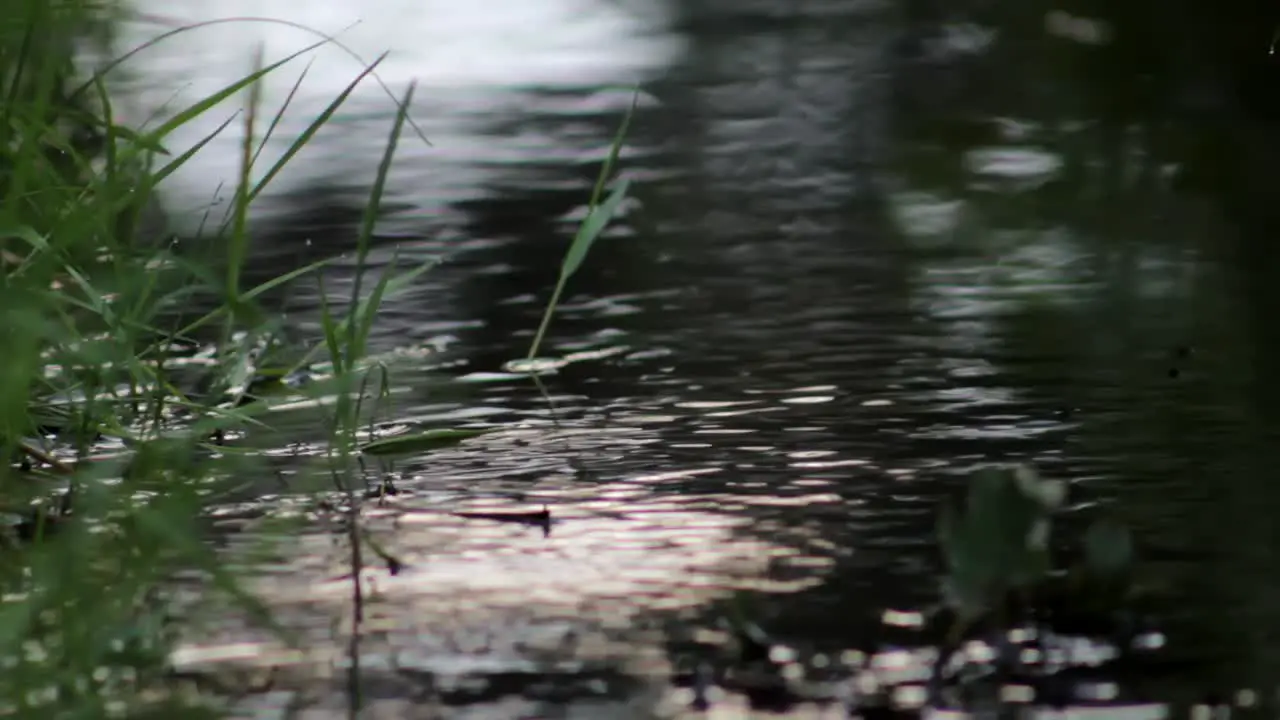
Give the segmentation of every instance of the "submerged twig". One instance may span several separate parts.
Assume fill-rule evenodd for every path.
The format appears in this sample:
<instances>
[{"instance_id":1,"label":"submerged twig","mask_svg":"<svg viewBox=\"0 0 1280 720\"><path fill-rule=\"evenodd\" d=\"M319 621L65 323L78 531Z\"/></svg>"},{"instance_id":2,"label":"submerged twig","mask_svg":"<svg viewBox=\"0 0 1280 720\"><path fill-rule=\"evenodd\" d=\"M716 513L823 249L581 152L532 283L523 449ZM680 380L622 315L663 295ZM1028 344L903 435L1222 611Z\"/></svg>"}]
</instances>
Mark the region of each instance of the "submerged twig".
<instances>
[{"instance_id":1,"label":"submerged twig","mask_svg":"<svg viewBox=\"0 0 1280 720\"><path fill-rule=\"evenodd\" d=\"M467 519L475 519L517 524L541 528L545 537L549 536L552 524L550 512L545 503L540 511L457 511L450 513L456 517Z\"/></svg>"}]
</instances>

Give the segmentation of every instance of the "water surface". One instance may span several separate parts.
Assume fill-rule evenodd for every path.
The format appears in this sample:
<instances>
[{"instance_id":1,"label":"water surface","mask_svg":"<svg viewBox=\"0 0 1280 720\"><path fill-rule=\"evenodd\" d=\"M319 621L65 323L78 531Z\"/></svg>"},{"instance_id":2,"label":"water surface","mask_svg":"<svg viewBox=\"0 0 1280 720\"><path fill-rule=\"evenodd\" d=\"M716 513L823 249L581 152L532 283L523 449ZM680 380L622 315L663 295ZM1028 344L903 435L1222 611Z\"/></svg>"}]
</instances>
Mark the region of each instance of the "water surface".
<instances>
[{"instance_id":1,"label":"water surface","mask_svg":"<svg viewBox=\"0 0 1280 720\"><path fill-rule=\"evenodd\" d=\"M369 511L370 531L404 566L397 574L372 566L362 655L370 704L407 718L411 699L445 698L455 717L644 717L685 697L666 688L681 643L713 625L731 591L748 590L763 625L808 656L883 649L882 610L918 608L935 598L934 505L976 465L1024 460L1071 482L1076 515L1105 507L1136 528L1147 564L1172 597L1161 621L1172 653L1203 660L1119 696L1182 703L1247 687L1269 696L1276 676L1274 578L1274 326L1259 310L1273 294L1260 248L1275 223L1270 196L1250 181L1266 169L1263 121L1174 67L1156 75L1166 89L1135 97L1149 71L1116 63L1105 76L1091 70L1100 49L1129 47L1105 19L1042 12L908 21L877 4L833 3L780 18L711 6L657 20L624 5L557 2L528 17L455 10L439 14L440 56L394 55L388 73L401 83L418 76L442 101L432 153L407 150L379 258L445 256L449 261L385 307L374 330L375 351L399 354L391 422L496 425L498 433L389 468L401 493ZM351 597L348 547L320 521L290 540L286 557L259 585L290 625L305 628L319 662L290 665L280 691L245 701L264 707L282 699L339 712ZM624 168L636 181L635 201L571 287L543 354L575 359L549 378L560 428L531 384L502 373L505 362L525 354L572 228L622 108L604 84L646 81ZM379 136L358 123L386 124L386 107L325 138L256 226L265 246L342 248L349 243ZM183 656L278 663L229 621L216 640ZM312 452L325 431L306 413L282 414L281 454ZM554 522L546 529L450 515L455 510L536 510L546 505ZM225 509L233 546L255 542L259 510ZM317 326L315 289L301 287L288 310L302 332ZM226 80L221 64L190 69L196 93ZM242 60L243 52L211 40L193 56ZM319 64L310 72L336 91L350 75ZM325 284L338 297L350 286L352 268L339 266ZM384 11L366 29L425 22ZM287 463L286 487L304 487L304 473ZM530 43L530 62L505 43ZM340 2L308 5L344 16ZM382 103L372 88L360 108Z\"/></svg>"}]
</instances>

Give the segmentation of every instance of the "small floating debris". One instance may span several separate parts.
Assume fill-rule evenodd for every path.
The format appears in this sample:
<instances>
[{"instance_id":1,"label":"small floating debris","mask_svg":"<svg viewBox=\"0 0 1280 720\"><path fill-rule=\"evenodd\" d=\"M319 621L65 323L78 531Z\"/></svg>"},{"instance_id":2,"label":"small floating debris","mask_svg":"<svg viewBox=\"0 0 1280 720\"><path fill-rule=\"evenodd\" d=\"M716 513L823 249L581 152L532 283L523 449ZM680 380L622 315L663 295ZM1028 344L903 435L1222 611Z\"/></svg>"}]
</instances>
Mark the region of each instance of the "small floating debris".
<instances>
[{"instance_id":1,"label":"small floating debris","mask_svg":"<svg viewBox=\"0 0 1280 720\"><path fill-rule=\"evenodd\" d=\"M544 504L540 511L455 511L451 513L453 516L467 519L476 519L517 524L534 527L540 527L543 531L545 537L550 535L551 521L550 511Z\"/></svg>"},{"instance_id":2,"label":"small floating debris","mask_svg":"<svg viewBox=\"0 0 1280 720\"><path fill-rule=\"evenodd\" d=\"M364 496L367 499L377 499L379 500L399 495L401 491L395 484L392 477L386 476L379 482L377 486L366 489Z\"/></svg>"}]
</instances>

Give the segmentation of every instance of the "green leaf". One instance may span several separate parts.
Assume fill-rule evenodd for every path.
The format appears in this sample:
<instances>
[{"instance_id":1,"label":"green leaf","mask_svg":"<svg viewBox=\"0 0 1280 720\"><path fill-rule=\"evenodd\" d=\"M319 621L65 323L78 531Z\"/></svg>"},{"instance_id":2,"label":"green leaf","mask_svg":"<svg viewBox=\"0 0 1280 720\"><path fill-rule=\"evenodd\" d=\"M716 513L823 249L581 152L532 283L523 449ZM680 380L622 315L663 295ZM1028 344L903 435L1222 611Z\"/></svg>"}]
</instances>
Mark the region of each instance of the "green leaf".
<instances>
[{"instance_id":1,"label":"green leaf","mask_svg":"<svg viewBox=\"0 0 1280 720\"><path fill-rule=\"evenodd\" d=\"M631 107L624 119L612 144L609 155L599 174L590 199L588 215L581 224L563 261L555 289L544 310L542 319L526 356L531 359L536 357L553 315L569 279L583 263L588 252L625 197L629 182L625 179L621 180L607 199L601 202L600 197L618 159L624 139L639 98L638 87L633 95Z\"/></svg>"},{"instance_id":2,"label":"green leaf","mask_svg":"<svg viewBox=\"0 0 1280 720\"><path fill-rule=\"evenodd\" d=\"M366 454L377 456L421 453L443 448L458 444L465 440L492 432L492 429L431 429L425 431L371 441L360 449Z\"/></svg>"},{"instance_id":3,"label":"green leaf","mask_svg":"<svg viewBox=\"0 0 1280 720\"><path fill-rule=\"evenodd\" d=\"M1041 582L1051 568L1047 542L1052 513L1060 488L1042 481L1028 468L985 467L975 472L970 478L966 502L962 509L944 504L938 521L937 534L949 570L944 584L947 600L961 616L973 619L1001 605L1008 591Z\"/></svg>"},{"instance_id":4,"label":"green leaf","mask_svg":"<svg viewBox=\"0 0 1280 720\"><path fill-rule=\"evenodd\" d=\"M629 186L629 180L624 178L617 185L613 191L603 203L592 208L580 226L562 264L562 276L566 281L580 268L592 246L600 236L608 223L614 216L626 196Z\"/></svg>"},{"instance_id":5,"label":"green leaf","mask_svg":"<svg viewBox=\"0 0 1280 720\"><path fill-rule=\"evenodd\" d=\"M358 84L375 71L376 67L384 60L388 53L384 52L372 63L367 66L328 104L290 145L248 193L246 202L252 202L299 152L308 144L315 135L332 117L355 89ZM274 128L286 108L282 107L272 124ZM387 150L393 152L394 145Z\"/></svg>"},{"instance_id":6,"label":"green leaf","mask_svg":"<svg viewBox=\"0 0 1280 720\"><path fill-rule=\"evenodd\" d=\"M145 182L149 189L163 181L182 166L233 122L235 116L233 115L224 120L220 125L189 148L155 172L149 178L145 178ZM150 147L139 143L143 148Z\"/></svg>"}]
</instances>

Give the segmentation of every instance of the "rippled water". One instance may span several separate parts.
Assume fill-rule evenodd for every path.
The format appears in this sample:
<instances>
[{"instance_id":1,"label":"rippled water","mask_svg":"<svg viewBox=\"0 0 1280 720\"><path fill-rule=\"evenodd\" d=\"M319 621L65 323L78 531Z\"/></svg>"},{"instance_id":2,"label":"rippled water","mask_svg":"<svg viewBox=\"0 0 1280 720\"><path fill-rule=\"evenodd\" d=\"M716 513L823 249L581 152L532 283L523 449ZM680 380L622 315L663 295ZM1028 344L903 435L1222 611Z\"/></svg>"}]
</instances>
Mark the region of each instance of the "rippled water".
<instances>
[{"instance_id":1,"label":"rippled water","mask_svg":"<svg viewBox=\"0 0 1280 720\"><path fill-rule=\"evenodd\" d=\"M916 27L876 3L829 3L782 18L702 4L664 20L623 3L555 1L526 19L501 2L486 10L374 14L359 42L370 51L403 20L445 39L446 71L407 53L388 71L398 82L418 75L443 96L434 153L446 159L445 181L417 182L437 161L409 150L382 251L449 260L384 309L374 330L375 350L397 353L395 402L386 422L495 426L496 433L370 474L391 473L399 493L369 507L369 531L402 568L371 560L361 657L368 704L391 717L436 717L424 698L444 698L450 717L646 717L689 700L664 682L684 662L679 643L711 629L734 589L755 596L762 625L812 658L891 649L879 621L884 608L916 609L935 598L934 503L978 464L1019 458L1070 481L1080 512L1103 504L1138 529L1145 557L1171 598L1163 618L1174 655L1213 660L1120 692L1125 700L1197 701L1204 693L1271 687L1275 678L1272 528L1273 332L1258 311L1271 286L1251 262L1251 237L1277 225L1264 210L1199 181L1234 150L1190 151L1194 117L1177 109L1157 123L1104 114L1095 96L1126 92L1126 73L1101 82L1052 62L1107 42L1102 21L1059 16ZM273 686L241 703L267 717L274 702L341 712L351 599L350 548L322 514L287 539L279 562L256 583L286 624L306 634L307 663L229 621L181 654L184 664L281 666ZM549 378L560 428L530 384L501 370L526 351L573 223L620 112L596 85L642 77L653 100L639 111L625 166L637 181L636 202L572 284L544 354L577 358ZM362 174L374 166L377 131L323 135L284 195L258 217L261 242L340 248L351 240ZM158 52L149 79L168 89L165 72L191 73L195 93L229 80L248 45L228 29L191 53ZM262 516L293 513L290 493L220 510L230 555L267 537ZM313 413L281 410L278 455L306 457L325 435ZM536 511L548 507L549 527L456 516L453 511ZM300 287L287 306L300 330L315 329L317 297ZM286 488L308 486L301 460L284 464ZM350 74L317 65L320 88L337 89ZM351 269L336 268L326 286L339 295L349 286ZM209 178L180 180L176 197L191 199ZM716 703L720 717L742 717L741 697ZM310 5L332 11L340 26L351 8L337 2ZM844 716L815 706L794 716ZM889 652L876 662L923 664ZM466 49L478 66L452 59Z\"/></svg>"}]
</instances>

